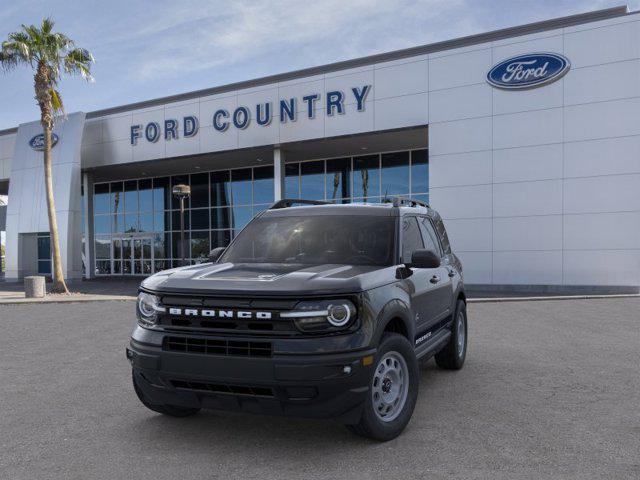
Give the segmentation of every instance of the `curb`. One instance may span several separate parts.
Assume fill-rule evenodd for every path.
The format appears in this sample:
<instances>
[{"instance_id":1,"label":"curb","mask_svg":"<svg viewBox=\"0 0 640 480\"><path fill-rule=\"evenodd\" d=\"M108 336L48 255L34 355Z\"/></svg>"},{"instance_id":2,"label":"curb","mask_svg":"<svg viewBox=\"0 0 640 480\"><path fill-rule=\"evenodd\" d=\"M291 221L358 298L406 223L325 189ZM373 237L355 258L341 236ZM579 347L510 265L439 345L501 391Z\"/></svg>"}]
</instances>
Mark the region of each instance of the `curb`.
<instances>
[{"instance_id":1,"label":"curb","mask_svg":"<svg viewBox=\"0 0 640 480\"><path fill-rule=\"evenodd\" d=\"M594 299L632 298L640 298L640 294L613 294L609 295L575 295L553 296L520 297L472 298L467 299L467 303L500 303L513 302L536 301L550 301L571 300Z\"/></svg>"},{"instance_id":2,"label":"curb","mask_svg":"<svg viewBox=\"0 0 640 480\"><path fill-rule=\"evenodd\" d=\"M46 297L42 299L16 299L4 300L0 299L0 307L4 305L45 304L77 303L113 301L134 301L138 298L134 296L106 296L102 297L80 298L79 297L65 298L47 299Z\"/></svg>"}]
</instances>

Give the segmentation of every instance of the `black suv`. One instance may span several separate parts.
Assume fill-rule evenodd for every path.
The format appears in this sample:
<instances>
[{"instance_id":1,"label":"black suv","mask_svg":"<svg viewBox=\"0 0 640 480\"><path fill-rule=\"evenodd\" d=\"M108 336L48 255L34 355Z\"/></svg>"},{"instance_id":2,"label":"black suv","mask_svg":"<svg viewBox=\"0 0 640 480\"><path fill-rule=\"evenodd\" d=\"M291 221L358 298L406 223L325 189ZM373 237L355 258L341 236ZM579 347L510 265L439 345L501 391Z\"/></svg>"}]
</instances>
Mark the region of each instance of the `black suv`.
<instances>
[{"instance_id":1,"label":"black suv","mask_svg":"<svg viewBox=\"0 0 640 480\"><path fill-rule=\"evenodd\" d=\"M451 250L443 223L438 213L419 201L396 198L387 203L334 205L302 200L281 200L254 218L228 247L211 251L211 262L160 272L142 281L137 306L138 324L133 332L126 354L132 365L134 389L143 404L154 411L173 416L188 416L206 408L292 416L337 419L357 434L386 441L399 435L410 420L418 395L419 379L418 361L433 356L440 368L460 370L466 357L467 321L461 264Z\"/></svg>"}]
</instances>

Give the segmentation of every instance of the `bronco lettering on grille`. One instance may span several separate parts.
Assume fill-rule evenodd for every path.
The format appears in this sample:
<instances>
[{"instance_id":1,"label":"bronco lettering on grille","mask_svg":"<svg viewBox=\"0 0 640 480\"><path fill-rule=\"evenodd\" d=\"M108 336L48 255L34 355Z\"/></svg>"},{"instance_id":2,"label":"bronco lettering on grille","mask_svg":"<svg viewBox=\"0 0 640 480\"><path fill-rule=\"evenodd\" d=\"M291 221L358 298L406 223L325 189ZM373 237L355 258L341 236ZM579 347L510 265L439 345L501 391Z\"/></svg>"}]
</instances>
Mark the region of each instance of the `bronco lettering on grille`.
<instances>
[{"instance_id":1,"label":"bronco lettering on grille","mask_svg":"<svg viewBox=\"0 0 640 480\"><path fill-rule=\"evenodd\" d=\"M272 312L256 311L245 311L227 310L205 309L200 310L196 309L184 309L172 307L168 309L170 315L182 315L186 316L228 318L251 319L263 319L267 320L272 318Z\"/></svg>"}]
</instances>

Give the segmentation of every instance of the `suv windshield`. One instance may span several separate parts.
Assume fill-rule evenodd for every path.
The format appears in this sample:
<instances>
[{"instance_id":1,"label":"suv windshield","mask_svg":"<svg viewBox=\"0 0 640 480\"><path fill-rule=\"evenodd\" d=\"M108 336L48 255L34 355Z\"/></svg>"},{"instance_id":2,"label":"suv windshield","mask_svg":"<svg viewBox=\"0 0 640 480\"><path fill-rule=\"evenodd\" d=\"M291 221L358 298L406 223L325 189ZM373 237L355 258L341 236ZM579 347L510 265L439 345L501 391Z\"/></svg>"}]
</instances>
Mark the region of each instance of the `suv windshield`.
<instances>
[{"instance_id":1,"label":"suv windshield","mask_svg":"<svg viewBox=\"0 0 640 480\"><path fill-rule=\"evenodd\" d=\"M250 263L291 263L316 265L325 264L370 265L388 266L394 264L395 217L340 215L338 216L309 216L263 217L254 220L243 230L221 258L219 262Z\"/></svg>"}]
</instances>

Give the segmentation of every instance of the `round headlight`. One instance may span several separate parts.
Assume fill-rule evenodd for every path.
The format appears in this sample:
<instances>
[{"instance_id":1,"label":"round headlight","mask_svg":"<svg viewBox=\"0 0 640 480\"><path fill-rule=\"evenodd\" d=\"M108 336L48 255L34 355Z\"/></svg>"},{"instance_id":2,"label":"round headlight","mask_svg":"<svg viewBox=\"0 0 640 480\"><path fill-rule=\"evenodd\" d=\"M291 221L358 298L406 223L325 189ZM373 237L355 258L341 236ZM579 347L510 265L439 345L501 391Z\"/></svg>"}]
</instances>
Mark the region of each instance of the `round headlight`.
<instances>
[{"instance_id":1,"label":"round headlight","mask_svg":"<svg viewBox=\"0 0 640 480\"><path fill-rule=\"evenodd\" d=\"M335 305L329 305L328 310L328 314L327 319L331 325L338 327L346 325L349 321L351 317L351 310L347 304L339 304Z\"/></svg>"},{"instance_id":2,"label":"round headlight","mask_svg":"<svg viewBox=\"0 0 640 480\"><path fill-rule=\"evenodd\" d=\"M138 297L137 306L137 311L139 322L142 326L153 326L157 324L157 313L165 311L163 307L161 307L159 299L155 295L149 294L145 292L141 292Z\"/></svg>"}]
</instances>

